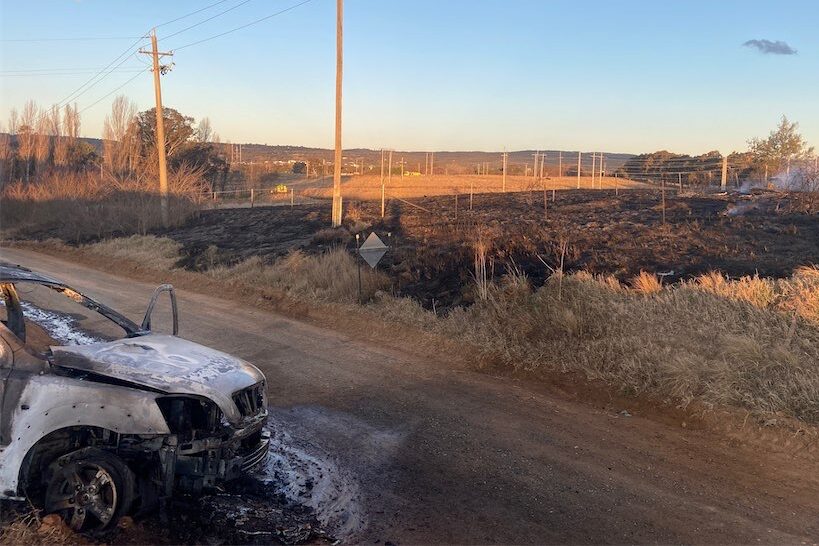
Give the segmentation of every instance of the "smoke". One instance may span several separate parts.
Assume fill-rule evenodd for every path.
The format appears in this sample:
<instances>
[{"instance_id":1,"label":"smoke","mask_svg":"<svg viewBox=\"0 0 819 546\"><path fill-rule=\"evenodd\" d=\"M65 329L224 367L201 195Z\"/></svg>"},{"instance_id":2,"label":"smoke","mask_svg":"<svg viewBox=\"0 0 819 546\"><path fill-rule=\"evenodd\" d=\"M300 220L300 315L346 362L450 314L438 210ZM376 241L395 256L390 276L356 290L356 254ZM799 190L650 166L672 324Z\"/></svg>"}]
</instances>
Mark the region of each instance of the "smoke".
<instances>
[{"instance_id":1,"label":"smoke","mask_svg":"<svg viewBox=\"0 0 819 546\"><path fill-rule=\"evenodd\" d=\"M772 41L765 39L753 39L745 42L742 46L756 48L761 53L765 54L784 55L796 55L798 52L784 41Z\"/></svg>"},{"instance_id":2,"label":"smoke","mask_svg":"<svg viewBox=\"0 0 819 546\"><path fill-rule=\"evenodd\" d=\"M794 167L789 172L783 171L768 179L767 184L762 180L748 180L744 181L739 189L739 193L750 193L751 190L756 188L771 189L786 192L815 192L819 191L819 174L816 170L809 167Z\"/></svg>"}]
</instances>

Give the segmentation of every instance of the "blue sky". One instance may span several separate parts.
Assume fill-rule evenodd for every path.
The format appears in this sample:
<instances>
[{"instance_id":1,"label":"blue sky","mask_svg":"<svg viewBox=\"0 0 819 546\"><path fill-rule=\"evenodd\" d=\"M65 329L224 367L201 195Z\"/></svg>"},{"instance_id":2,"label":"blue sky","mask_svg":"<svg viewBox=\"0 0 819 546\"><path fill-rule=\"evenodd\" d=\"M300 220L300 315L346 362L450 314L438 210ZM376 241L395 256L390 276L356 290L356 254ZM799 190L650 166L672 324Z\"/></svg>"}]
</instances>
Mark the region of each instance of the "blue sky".
<instances>
[{"instance_id":1,"label":"blue sky","mask_svg":"<svg viewBox=\"0 0 819 546\"><path fill-rule=\"evenodd\" d=\"M708 1L454 0L346 0L345 15L344 147L455 150L550 149L645 152L663 149L686 153L742 150L751 136L765 136L784 114L797 122L808 141L819 145L819 1L728 0ZM197 119L207 115L224 141L332 147L335 55L335 1L313 1L247 29L175 52L173 72L163 77L163 103ZM151 27L211 4L217 0L182 1L42 0L0 0L0 35L5 39L123 36L138 36ZM104 67L135 40L0 42L2 71ZM242 0L228 0L217 6L159 29L160 49L174 49L294 5L299 0L253 0L207 23L163 41L163 37L237 4ZM7 119L9 109L33 98L43 106L60 100L94 74L0 77L0 119ZM152 76L147 72L122 89L142 110L153 106ZM81 110L135 75L114 73L76 99ZM83 135L98 137L113 95L83 113ZM752 39L782 40L798 51L796 55L765 54L741 44ZM142 67L146 59L131 58L122 67Z\"/></svg>"}]
</instances>

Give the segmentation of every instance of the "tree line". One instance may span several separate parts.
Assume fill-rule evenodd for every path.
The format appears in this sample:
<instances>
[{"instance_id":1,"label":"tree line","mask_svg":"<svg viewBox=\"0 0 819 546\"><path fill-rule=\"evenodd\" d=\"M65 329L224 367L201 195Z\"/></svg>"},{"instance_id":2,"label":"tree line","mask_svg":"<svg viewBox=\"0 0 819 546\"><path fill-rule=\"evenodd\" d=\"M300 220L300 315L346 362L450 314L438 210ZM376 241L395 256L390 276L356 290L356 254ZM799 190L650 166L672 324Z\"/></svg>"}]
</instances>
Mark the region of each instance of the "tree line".
<instances>
[{"instance_id":1,"label":"tree line","mask_svg":"<svg viewBox=\"0 0 819 546\"><path fill-rule=\"evenodd\" d=\"M41 108L33 101L28 101L21 110L11 109L6 132L0 131L0 184L16 183L31 184L55 175L84 173L103 176L115 181L139 181L148 189L153 189L157 179L156 108L138 112L134 103L124 96L118 96L113 102L111 110L104 120L101 151L80 138L81 118L76 106ZM198 124L192 117L184 115L172 108L164 107L163 111L168 165L171 172L182 172L201 181L202 190L212 191L224 187L230 170L228 160L207 117L201 119Z\"/></svg>"},{"instance_id":2,"label":"tree line","mask_svg":"<svg viewBox=\"0 0 819 546\"><path fill-rule=\"evenodd\" d=\"M753 138L748 141L748 150L743 152L734 152L728 155L729 177L731 181L758 180L767 182L770 178L790 172L791 166L805 173L812 172L816 168L810 163L816 159L815 151L798 131L798 124L789 120L783 115L778 126L766 138ZM631 158L615 171L618 176L643 180L659 181L664 179L675 182L679 180L690 185L706 185L720 181L723 156L717 150L695 156L677 154L664 150L647 154L638 155Z\"/></svg>"}]
</instances>

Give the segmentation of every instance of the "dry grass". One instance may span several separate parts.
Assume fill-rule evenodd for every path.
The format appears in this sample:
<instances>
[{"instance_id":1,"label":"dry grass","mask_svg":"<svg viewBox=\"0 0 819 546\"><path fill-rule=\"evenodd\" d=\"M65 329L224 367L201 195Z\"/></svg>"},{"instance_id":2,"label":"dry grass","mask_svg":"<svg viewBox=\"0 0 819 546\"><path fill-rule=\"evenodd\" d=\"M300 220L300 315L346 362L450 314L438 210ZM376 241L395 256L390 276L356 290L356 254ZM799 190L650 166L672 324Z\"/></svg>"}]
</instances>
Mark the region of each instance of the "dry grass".
<instances>
[{"instance_id":1,"label":"dry grass","mask_svg":"<svg viewBox=\"0 0 819 546\"><path fill-rule=\"evenodd\" d=\"M108 239L84 246L89 252L113 258L134 260L153 268L161 270L169 270L173 268L180 258L181 245L171 239L149 235L134 235L130 237Z\"/></svg>"},{"instance_id":2,"label":"dry grass","mask_svg":"<svg viewBox=\"0 0 819 546\"><path fill-rule=\"evenodd\" d=\"M231 284L282 291L292 297L326 302L343 303L354 303L358 301L358 264L349 252L341 248L336 248L326 253L318 255L308 255L300 251L295 251L271 264L266 264L260 257L254 257L232 266L220 266L207 271L207 275ZM380 272L374 271L364 264L360 268L361 274L362 298L366 301L370 300L376 292L389 286L389 279Z\"/></svg>"},{"instance_id":3,"label":"dry grass","mask_svg":"<svg viewBox=\"0 0 819 546\"><path fill-rule=\"evenodd\" d=\"M386 197L415 198L429 196L462 194L467 195L472 191L476 193L495 193L503 191L503 184L501 175L436 175L435 177L427 176L406 177L402 180L400 176L393 176L391 183L386 185ZM345 200L381 200L381 175L355 175L347 178L342 184L342 190ZM517 176L507 176L506 191L513 192L536 191L556 189L561 190L577 188L577 177L556 177L545 179L544 184L529 177ZM603 177L602 189L614 189L645 188L650 186L639 182L611 177ZM332 196L332 187L312 188L304 190L305 195L313 197L328 198ZM581 189L591 189L591 177L582 177ZM595 187L599 187L599 181L595 178Z\"/></svg>"},{"instance_id":4,"label":"dry grass","mask_svg":"<svg viewBox=\"0 0 819 546\"><path fill-rule=\"evenodd\" d=\"M149 230L161 225L158 191L145 180L133 179L101 179L92 173L54 173L40 181L27 184L17 183L5 186L0 194L2 213L2 228L8 236L56 237L69 242L78 242L113 235L145 234ZM179 225L199 208L201 178L194 172L183 170L170 176L171 195L169 200L171 225Z\"/></svg>"},{"instance_id":5,"label":"dry grass","mask_svg":"<svg viewBox=\"0 0 819 546\"><path fill-rule=\"evenodd\" d=\"M819 281L819 268L801 268L789 279L765 279L754 276L730 281L716 272L682 283L664 286L652 275L640 275L629 288L612 277L586 274L553 275L545 285L534 290L523 273L513 273L498 281L488 283L485 296L469 308L458 308L443 318L421 308L416 302L379 292L389 286L387 277L364 266L361 271L364 299L371 302L364 311L385 320L417 328L462 344L465 350L473 350L481 361L532 372L575 372L612 385L627 393L640 394L684 406L695 400L711 406L742 408L762 414L780 414L819 424ZM297 251L269 265L256 257L232 266L217 266L205 272L208 277L262 297L285 294L297 301L350 305L358 301L358 269L354 258L343 248L313 257ZM135 259L160 269L173 264L178 247L171 241L149 237L134 237L87 246L89 251Z\"/></svg>"},{"instance_id":6,"label":"dry grass","mask_svg":"<svg viewBox=\"0 0 819 546\"><path fill-rule=\"evenodd\" d=\"M650 282L651 290L626 290L607 279L600 280L587 275L572 275L563 279L562 297L558 297L558 284L555 280L536 290L513 282L494 287L488 299L452 313L440 327L478 348L486 359L519 369L580 372L590 379L599 379L630 393L639 393L685 405L694 400L713 406L738 407L761 413L781 413L814 423L819 422L819 323L794 318L771 307L760 307L732 294L750 294L742 283L728 283L723 296L695 282L658 289ZM794 289L800 296L786 300L804 310L804 290ZM815 303L819 289L812 284L810 301ZM801 284L799 280L776 281L782 286Z\"/></svg>"},{"instance_id":7,"label":"dry grass","mask_svg":"<svg viewBox=\"0 0 819 546\"><path fill-rule=\"evenodd\" d=\"M42 519L34 511L21 515L12 521L4 525L0 530L0 545L61 545L92 544L88 540L72 531L57 514L46 515Z\"/></svg>"},{"instance_id":8,"label":"dry grass","mask_svg":"<svg viewBox=\"0 0 819 546\"><path fill-rule=\"evenodd\" d=\"M644 294L651 294L656 293L662 290L662 285L657 276L641 270L640 274L634 277L631 282L632 289Z\"/></svg>"}]
</instances>

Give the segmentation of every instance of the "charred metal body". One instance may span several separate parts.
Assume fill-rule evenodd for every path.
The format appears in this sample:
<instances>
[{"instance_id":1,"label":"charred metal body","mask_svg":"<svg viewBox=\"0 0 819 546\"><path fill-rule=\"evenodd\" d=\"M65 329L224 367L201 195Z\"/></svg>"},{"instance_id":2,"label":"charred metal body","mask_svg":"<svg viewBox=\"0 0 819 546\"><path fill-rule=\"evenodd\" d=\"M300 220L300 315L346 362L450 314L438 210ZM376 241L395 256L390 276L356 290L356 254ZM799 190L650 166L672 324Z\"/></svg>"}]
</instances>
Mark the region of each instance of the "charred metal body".
<instances>
[{"instance_id":1,"label":"charred metal body","mask_svg":"<svg viewBox=\"0 0 819 546\"><path fill-rule=\"evenodd\" d=\"M266 383L262 372L245 361L175 336L151 333L151 311L161 291L170 293L175 334L177 330L176 302L172 287L163 284L153 296L142 326L56 280L13 265L0 264L0 293L7 317L0 325L0 498L29 498L60 514L75 528L106 527L120 514L147 507L177 491L197 492L237 477L265 460L269 439L263 427L267 417ZM27 320L15 285L30 282L50 288L111 321L124 331L122 338L83 345L51 345L44 351L35 351L26 341Z\"/></svg>"}]
</instances>

